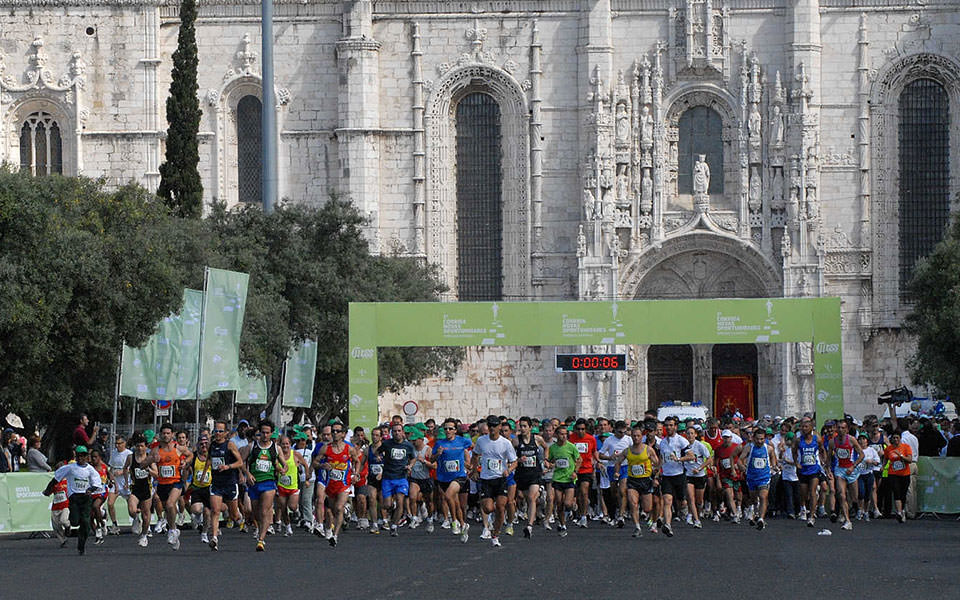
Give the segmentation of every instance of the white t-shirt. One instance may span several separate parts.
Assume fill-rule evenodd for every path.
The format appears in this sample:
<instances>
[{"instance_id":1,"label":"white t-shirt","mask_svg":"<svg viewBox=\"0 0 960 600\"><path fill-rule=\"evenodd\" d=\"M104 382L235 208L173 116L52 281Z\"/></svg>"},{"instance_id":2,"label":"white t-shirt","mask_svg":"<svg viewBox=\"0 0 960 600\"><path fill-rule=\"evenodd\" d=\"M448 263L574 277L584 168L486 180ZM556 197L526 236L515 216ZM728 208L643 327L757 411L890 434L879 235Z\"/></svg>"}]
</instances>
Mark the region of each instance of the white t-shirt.
<instances>
[{"instance_id":1,"label":"white t-shirt","mask_svg":"<svg viewBox=\"0 0 960 600\"><path fill-rule=\"evenodd\" d=\"M659 450L662 462L662 474L665 476L676 476L684 473L684 466L678 459L682 457L685 451L690 444L686 438L675 433L673 436L664 437L659 443Z\"/></svg>"},{"instance_id":2,"label":"white t-shirt","mask_svg":"<svg viewBox=\"0 0 960 600\"><path fill-rule=\"evenodd\" d=\"M706 469L702 469L703 464L710 455L710 451L703 442L696 440L690 444L690 449L697 460L683 463L687 477L702 477L706 476Z\"/></svg>"},{"instance_id":3,"label":"white t-shirt","mask_svg":"<svg viewBox=\"0 0 960 600\"><path fill-rule=\"evenodd\" d=\"M87 489L96 492L103 492L103 486L102 481L96 469L88 463L82 467L78 464L74 463L69 463L56 470L54 477L58 482L66 478L67 484L67 491L68 497L76 493L86 493Z\"/></svg>"},{"instance_id":4,"label":"white t-shirt","mask_svg":"<svg viewBox=\"0 0 960 600\"><path fill-rule=\"evenodd\" d=\"M479 460L481 468L480 479L494 479L503 477L510 463L517 460L517 454L510 440L502 436L492 441L488 435L482 435L475 443L473 453L480 456Z\"/></svg>"},{"instance_id":5,"label":"white t-shirt","mask_svg":"<svg viewBox=\"0 0 960 600\"><path fill-rule=\"evenodd\" d=\"M613 457L615 454L624 450L632 445L632 440L630 436L625 435L618 440L615 435L610 435L604 442L599 452L599 454ZM603 460L601 461L604 466L614 466L614 460Z\"/></svg>"},{"instance_id":6,"label":"white t-shirt","mask_svg":"<svg viewBox=\"0 0 960 600\"><path fill-rule=\"evenodd\" d=\"M788 464L786 460L794 461L793 454L793 448L789 445L785 445L782 452L778 452L779 464L781 468L782 479L786 481L798 481L797 468L795 464ZM779 448L779 446L774 446L775 448Z\"/></svg>"},{"instance_id":7,"label":"white t-shirt","mask_svg":"<svg viewBox=\"0 0 960 600\"><path fill-rule=\"evenodd\" d=\"M861 450L864 457L858 468L859 472L866 472L871 471L876 472L880 472L882 462L878 453L875 448L868 446ZM872 463L868 468L867 462Z\"/></svg>"},{"instance_id":8,"label":"white t-shirt","mask_svg":"<svg viewBox=\"0 0 960 600\"><path fill-rule=\"evenodd\" d=\"M902 432L901 437L902 443L909 445L913 454L914 460L919 456L919 442L917 437L913 434L907 430Z\"/></svg>"}]
</instances>

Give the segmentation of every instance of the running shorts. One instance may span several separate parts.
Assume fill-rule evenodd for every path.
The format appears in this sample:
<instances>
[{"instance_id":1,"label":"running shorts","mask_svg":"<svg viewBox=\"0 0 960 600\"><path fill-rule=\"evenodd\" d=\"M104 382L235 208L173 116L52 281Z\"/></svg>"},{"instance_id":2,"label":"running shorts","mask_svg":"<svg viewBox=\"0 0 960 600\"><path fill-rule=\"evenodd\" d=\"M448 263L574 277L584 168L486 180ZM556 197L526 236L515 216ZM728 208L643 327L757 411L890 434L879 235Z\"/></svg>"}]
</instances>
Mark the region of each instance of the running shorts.
<instances>
[{"instance_id":1,"label":"running shorts","mask_svg":"<svg viewBox=\"0 0 960 600\"><path fill-rule=\"evenodd\" d=\"M707 477L705 476L701 476L697 477L687 477L687 483L693 485L695 490L700 490L705 489L706 485Z\"/></svg>"},{"instance_id":2,"label":"running shorts","mask_svg":"<svg viewBox=\"0 0 960 600\"><path fill-rule=\"evenodd\" d=\"M271 479L269 480L261 481L254 484L255 485L247 487L247 492L252 502L258 501L261 495L267 492L277 490L277 484L275 480Z\"/></svg>"},{"instance_id":3,"label":"running shorts","mask_svg":"<svg viewBox=\"0 0 960 600\"><path fill-rule=\"evenodd\" d=\"M385 499L397 494L409 495L409 484L406 478L400 479L386 479L382 480L381 485L382 494Z\"/></svg>"},{"instance_id":4,"label":"running shorts","mask_svg":"<svg viewBox=\"0 0 960 600\"><path fill-rule=\"evenodd\" d=\"M481 498L495 498L499 496L508 496L508 478L504 477L489 479L480 479L480 494Z\"/></svg>"},{"instance_id":5,"label":"running shorts","mask_svg":"<svg viewBox=\"0 0 960 600\"><path fill-rule=\"evenodd\" d=\"M203 488L196 488L191 491L190 499L190 503L200 503L206 508L210 508L210 487L205 487Z\"/></svg>"},{"instance_id":6,"label":"running shorts","mask_svg":"<svg viewBox=\"0 0 960 600\"><path fill-rule=\"evenodd\" d=\"M468 484L468 479L465 477L459 477L447 482L437 481L437 486L441 491L446 492L450 485L450 484L455 482L459 484L459 493L468 493L469 489Z\"/></svg>"},{"instance_id":7,"label":"running shorts","mask_svg":"<svg viewBox=\"0 0 960 600\"><path fill-rule=\"evenodd\" d=\"M661 481L661 495L670 495L679 498L684 498L686 490L686 477L684 473L679 475L671 476L662 476Z\"/></svg>"},{"instance_id":8,"label":"running shorts","mask_svg":"<svg viewBox=\"0 0 960 600\"><path fill-rule=\"evenodd\" d=\"M650 495L653 491L653 481L651 477L644 477L640 478L632 477L627 477L627 489L636 491L642 495Z\"/></svg>"},{"instance_id":9,"label":"running shorts","mask_svg":"<svg viewBox=\"0 0 960 600\"><path fill-rule=\"evenodd\" d=\"M513 486L516 485L515 472L512 471L507 477L506 479L506 483L507 487Z\"/></svg>"},{"instance_id":10,"label":"running shorts","mask_svg":"<svg viewBox=\"0 0 960 600\"><path fill-rule=\"evenodd\" d=\"M798 479L799 483L806 485L811 484L815 479L819 481L820 479L820 475L819 471L814 473L806 474L798 473Z\"/></svg>"},{"instance_id":11,"label":"running shorts","mask_svg":"<svg viewBox=\"0 0 960 600\"><path fill-rule=\"evenodd\" d=\"M161 502L165 504L171 493L173 489L183 489L183 484L179 482L175 483L165 484L157 484L156 493Z\"/></svg>"},{"instance_id":12,"label":"running shorts","mask_svg":"<svg viewBox=\"0 0 960 600\"><path fill-rule=\"evenodd\" d=\"M577 476L576 483L578 487L584 482L587 482L592 488L595 484L594 474L592 473L578 473Z\"/></svg>"},{"instance_id":13,"label":"running shorts","mask_svg":"<svg viewBox=\"0 0 960 600\"><path fill-rule=\"evenodd\" d=\"M755 480L747 479L746 481L747 489L752 492L762 490L768 490L770 486L770 478L764 478Z\"/></svg>"},{"instance_id":14,"label":"running shorts","mask_svg":"<svg viewBox=\"0 0 960 600\"><path fill-rule=\"evenodd\" d=\"M327 497L333 497L345 492L350 492L352 485L348 485L341 481L329 481L325 488Z\"/></svg>"},{"instance_id":15,"label":"running shorts","mask_svg":"<svg viewBox=\"0 0 960 600\"><path fill-rule=\"evenodd\" d=\"M290 497L300 493L300 489L290 489L278 486L277 490L278 496L283 497Z\"/></svg>"},{"instance_id":16,"label":"running shorts","mask_svg":"<svg viewBox=\"0 0 960 600\"><path fill-rule=\"evenodd\" d=\"M541 479L539 475L535 474L531 476L517 476L517 486L518 490L523 491L527 491L531 485L541 485Z\"/></svg>"},{"instance_id":17,"label":"running shorts","mask_svg":"<svg viewBox=\"0 0 960 600\"><path fill-rule=\"evenodd\" d=\"M552 481L552 488L555 490L566 490L575 489L577 485L576 483L572 481L568 482L564 482Z\"/></svg>"},{"instance_id":18,"label":"running shorts","mask_svg":"<svg viewBox=\"0 0 960 600\"><path fill-rule=\"evenodd\" d=\"M421 494L426 495L432 494L434 487L433 482L434 481L428 478L426 479L414 479L412 478L408 480L410 484L416 483L420 490Z\"/></svg>"},{"instance_id":19,"label":"running shorts","mask_svg":"<svg viewBox=\"0 0 960 600\"><path fill-rule=\"evenodd\" d=\"M238 499L239 495L238 485L236 483L227 485L221 487L214 484L210 486L210 495L219 497L226 502Z\"/></svg>"},{"instance_id":20,"label":"running shorts","mask_svg":"<svg viewBox=\"0 0 960 600\"><path fill-rule=\"evenodd\" d=\"M860 475L855 468L852 473L848 474L846 471L846 469L838 466L834 468L834 477L842 479L849 483L855 483Z\"/></svg>"},{"instance_id":21,"label":"running shorts","mask_svg":"<svg viewBox=\"0 0 960 600\"><path fill-rule=\"evenodd\" d=\"M610 479L611 483L617 480L617 477L615 477L616 468L612 465L606 467L607 471L608 478ZM621 465L619 472L619 479L626 479L628 476L628 465L625 463Z\"/></svg>"},{"instance_id":22,"label":"running shorts","mask_svg":"<svg viewBox=\"0 0 960 600\"><path fill-rule=\"evenodd\" d=\"M153 494L152 490L149 485L145 485L139 486L135 484L132 490L132 494L141 502L151 499Z\"/></svg>"}]
</instances>

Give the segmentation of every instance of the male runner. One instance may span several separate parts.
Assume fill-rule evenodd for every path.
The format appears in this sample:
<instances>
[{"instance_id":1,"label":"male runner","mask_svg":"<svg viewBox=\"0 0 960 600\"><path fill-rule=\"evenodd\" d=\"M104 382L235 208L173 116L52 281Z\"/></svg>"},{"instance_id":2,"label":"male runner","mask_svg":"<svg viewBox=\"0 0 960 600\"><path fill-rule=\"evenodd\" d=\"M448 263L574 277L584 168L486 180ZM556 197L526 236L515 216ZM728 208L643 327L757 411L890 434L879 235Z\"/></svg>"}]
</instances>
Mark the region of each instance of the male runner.
<instances>
[{"instance_id":1,"label":"male runner","mask_svg":"<svg viewBox=\"0 0 960 600\"><path fill-rule=\"evenodd\" d=\"M683 498L686 493L686 481L683 463L696 460L691 450L689 441L677 433L677 417L669 416L664 421L665 437L661 440L658 447L660 456L662 457L661 503L662 532L669 537L674 536L671 524L674 497Z\"/></svg>"},{"instance_id":2,"label":"male runner","mask_svg":"<svg viewBox=\"0 0 960 600\"><path fill-rule=\"evenodd\" d=\"M96 470L88 464L89 450L83 445L75 447L76 463L69 463L62 466L54 472L53 482L67 481L67 495L69 503L70 522L73 527L78 527L78 540L77 549L79 554L83 556L90 528L91 495L101 493L104 488L100 477Z\"/></svg>"},{"instance_id":3,"label":"male runner","mask_svg":"<svg viewBox=\"0 0 960 600\"><path fill-rule=\"evenodd\" d=\"M698 529L702 528L700 516L703 507L707 476L707 470L712 464L711 452L709 446L697 439L697 430L692 426L686 428L685 433L695 460L685 463L685 472L687 483L686 495L688 506L687 523Z\"/></svg>"},{"instance_id":4,"label":"male runner","mask_svg":"<svg viewBox=\"0 0 960 600\"><path fill-rule=\"evenodd\" d=\"M457 435L457 425L454 419L448 418L442 424L442 432L445 437L436 441L434 445L434 455L437 465L437 484L443 495L443 500L450 512L452 521L452 534L460 536L461 542L467 543L469 526L465 517L468 487L467 478L467 453L472 447L471 441L467 438Z\"/></svg>"},{"instance_id":5,"label":"male runner","mask_svg":"<svg viewBox=\"0 0 960 600\"><path fill-rule=\"evenodd\" d=\"M332 426L328 424L320 428L319 436L311 457L311 466L316 479L314 485L314 505L315 509L314 522L314 533L319 537L327 537L324 526L326 519L326 490L328 470L318 467L325 459L321 453L323 447L332 442Z\"/></svg>"},{"instance_id":6,"label":"male runner","mask_svg":"<svg viewBox=\"0 0 960 600\"><path fill-rule=\"evenodd\" d=\"M642 425L638 424L631 429L631 446L618 452L614 457L615 461L614 468L619 471L621 463L626 463L627 471L627 494L632 517L635 527L632 537L637 538L642 537L642 529L640 513L641 504L644 513L649 514L653 508L652 494L653 490L653 481L652 476L655 468L659 467L659 460L653 447L648 445L645 440L645 432Z\"/></svg>"},{"instance_id":7,"label":"male runner","mask_svg":"<svg viewBox=\"0 0 960 600\"><path fill-rule=\"evenodd\" d=\"M515 447L518 458L518 464L515 476L518 490L525 494L527 515L528 522L524 529L524 537L528 539L532 537L533 526L536 520L542 473L541 466L541 460L548 448L541 437L533 433L531 418L524 416L518 421L519 433L515 441Z\"/></svg>"},{"instance_id":8,"label":"male runner","mask_svg":"<svg viewBox=\"0 0 960 600\"><path fill-rule=\"evenodd\" d=\"M841 530L852 530L853 526L850 517L850 505L857 502L858 494L858 482L859 472L858 468L864 457L855 438L849 434L849 423L845 420L840 420L838 424L838 435L829 442L828 453L831 464L836 463L833 469L835 489L838 495L836 502L839 502L844 521Z\"/></svg>"},{"instance_id":9,"label":"male runner","mask_svg":"<svg viewBox=\"0 0 960 600\"><path fill-rule=\"evenodd\" d=\"M212 517L211 522L211 531L208 545L214 552L219 549L219 522L224 501L229 506L228 518L235 520L240 520L238 502L239 496L238 475L243 466L243 462L240 451L233 441L228 438L228 430L226 421L216 421L213 432L214 438L209 450L211 461L212 475L210 489L210 501Z\"/></svg>"},{"instance_id":10,"label":"male runner","mask_svg":"<svg viewBox=\"0 0 960 600\"><path fill-rule=\"evenodd\" d=\"M183 484L181 478L181 463L192 461L193 455L189 448L177 445L174 439L174 431L172 425L165 422L160 428L160 444L153 450L152 457L158 468L156 495L163 506L166 518L167 530L167 541L175 551L180 548L180 532L176 525L178 503L183 490Z\"/></svg>"},{"instance_id":11,"label":"male runner","mask_svg":"<svg viewBox=\"0 0 960 600\"><path fill-rule=\"evenodd\" d=\"M594 484L594 466L599 460L596 438L587 432L586 419L578 418L575 424L573 434L569 436L569 441L574 444L581 456L581 460L577 472L577 501L579 512L579 518L577 525L583 528L587 528L587 515L589 504L589 495L591 488Z\"/></svg>"},{"instance_id":12,"label":"male runner","mask_svg":"<svg viewBox=\"0 0 960 600\"><path fill-rule=\"evenodd\" d=\"M298 486L303 481L303 477L309 472L309 466L302 453L296 451L292 446L292 439L285 435L280 437L280 460L287 465L287 469L278 479L277 502L284 528L284 536L288 537L293 534L290 514L297 515L299 511L300 490Z\"/></svg>"},{"instance_id":13,"label":"male runner","mask_svg":"<svg viewBox=\"0 0 960 600\"><path fill-rule=\"evenodd\" d=\"M551 530L551 525L555 520L554 512L553 473L553 468L548 466L546 460L544 460L541 477L543 490L545 497L545 502L543 524L545 530ZM556 426L552 420L545 419L542 423L541 430L541 436L547 449L544 453L544 459L546 459L549 451L549 447L553 445L555 437Z\"/></svg>"},{"instance_id":14,"label":"male runner","mask_svg":"<svg viewBox=\"0 0 960 600\"><path fill-rule=\"evenodd\" d=\"M618 420L613 426L613 435L606 438L599 452L599 458L605 463L608 477L611 483L609 490L605 499L611 519L615 507L619 507L619 514L616 520L617 528L623 528L627 504L627 494L628 464L622 464L618 469L614 464L614 457L631 446L633 438L626 435L627 425L624 421Z\"/></svg>"},{"instance_id":15,"label":"male runner","mask_svg":"<svg viewBox=\"0 0 960 600\"><path fill-rule=\"evenodd\" d=\"M251 501L251 513L257 522L257 540L256 552L265 551L265 538L273 521L273 510L277 487L277 476L286 473L287 465L280 460L278 448L272 438L274 426L271 420L261 420L258 425L260 436L254 443L248 446L249 451L244 464L244 471L248 485L247 492Z\"/></svg>"},{"instance_id":16,"label":"male runner","mask_svg":"<svg viewBox=\"0 0 960 600\"><path fill-rule=\"evenodd\" d=\"M772 437L774 431L758 427L754 430L752 443L745 444L741 452L739 460L741 467L745 469L747 487L750 494L750 505L757 507L753 513L759 515L758 519L751 518L749 523L751 527L756 526L758 530L762 530L765 526L764 518L766 514L772 470L776 467L776 452L772 445L765 441L768 435Z\"/></svg>"},{"instance_id":17,"label":"male runner","mask_svg":"<svg viewBox=\"0 0 960 600\"><path fill-rule=\"evenodd\" d=\"M393 517L390 526L390 535L396 538L399 534L398 529L402 519L405 499L409 492L409 485L407 476L411 471L416 458L416 452L412 444L405 439L405 433L402 423L391 424L391 435L390 439L382 441L377 451L383 462L383 469L381 477L381 491L384 503L388 510L392 509Z\"/></svg>"},{"instance_id":18,"label":"male runner","mask_svg":"<svg viewBox=\"0 0 960 600\"><path fill-rule=\"evenodd\" d=\"M479 473L480 493L485 514L495 513L491 539L493 547L500 547L499 534L504 522L508 494L507 479L517 466L517 455L512 443L500 435L501 428L500 421L496 416L491 415L488 419L489 433L479 438L475 444L472 460L474 474Z\"/></svg>"},{"instance_id":19,"label":"male runner","mask_svg":"<svg viewBox=\"0 0 960 600\"><path fill-rule=\"evenodd\" d=\"M384 505L381 492L383 465L383 458L379 453L384 437L382 428L376 427L371 430L371 444L366 450L366 461L369 466L368 471L368 485L373 491L368 506L370 525L369 534L379 534L381 525L385 522L385 513L383 509Z\"/></svg>"},{"instance_id":20,"label":"male runner","mask_svg":"<svg viewBox=\"0 0 960 600\"><path fill-rule=\"evenodd\" d=\"M108 463L112 484L108 490L108 512L112 524L109 532L114 535L120 535L115 506L118 497L122 497L125 502L130 496L129 480L124 473L127 458L133 453L127 447L125 437L117 435L115 442L116 451L110 454Z\"/></svg>"},{"instance_id":21,"label":"male runner","mask_svg":"<svg viewBox=\"0 0 960 600\"><path fill-rule=\"evenodd\" d=\"M821 465L825 462L824 455L824 450L818 437L814 432L814 425L812 419L805 417L800 421L800 435L795 438L794 447L794 452L798 465L798 477L801 500L805 508L804 512L807 518L807 526L813 528L815 524L817 501L817 495L820 485L820 479Z\"/></svg>"},{"instance_id":22,"label":"male runner","mask_svg":"<svg viewBox=\"0 0 960 600\"><path fill-rule=\"evenodd\" d=\"M576 505L575 496L576 483L573 476L581 469L582 455L574 444L570 443L568 429L562 423L555 430L556 441L549 448L545 466L553 471L553 480L552 486L558 521L558 533L560 537L566 537L568 533L566 525L566 512L573 510Z\"/></svg>"},{"instance_id":23,"label":"male runner","mask_svg":"<svg viewBox=\"0 0 960 600\"><path fill-rule=\"evenodd\" d=\"M345 427L341 422L336 422L331 426L332 442L324 445L319 454L325 459L317 466L327 472L326 498L331 502L332 520L332 526L329 534L328 541L331 547L336 547L344 516L344 508L349 498L350 487L356 480L355 465L361 464L361 459L355 447L347 444L344 440L345 434Z\"/></svg>"},{"instance_id":24,"label":"male runner","mask_svg":"<svg viewBox=\"0 0 960 600\"><path fill-rule=\"evenodd\" d=\"M212 462L209 457L209 436L201 435L198 441L197 448L191 467L192 478L190 486L190 511L196 521L203 523L199 528L201 532L201 542L208 545L210 541L208 532L212 529L212 521L219 518L219 514L214 515L211 510L210 495L210 487L212 480Z\"/></svg>"},{"instance_id":25,"label":"male runner","mask_svg":"<svg viewBox=\"0 0 960 600\"><path fill-rule=\"evenodd\" d=\"M739 510L742 500L742 477L738 461L738 456L740 452L740 445L734 442L734 433L729 429L724 429L721 434L723 442L715 451L714 457L718 468L718 476L724 501L726 502L728 517L736 524L740 523ZM720 507L716 508L718 515ZM714 521L718 520L715 515Z\"/></svg>"}]
</instances>

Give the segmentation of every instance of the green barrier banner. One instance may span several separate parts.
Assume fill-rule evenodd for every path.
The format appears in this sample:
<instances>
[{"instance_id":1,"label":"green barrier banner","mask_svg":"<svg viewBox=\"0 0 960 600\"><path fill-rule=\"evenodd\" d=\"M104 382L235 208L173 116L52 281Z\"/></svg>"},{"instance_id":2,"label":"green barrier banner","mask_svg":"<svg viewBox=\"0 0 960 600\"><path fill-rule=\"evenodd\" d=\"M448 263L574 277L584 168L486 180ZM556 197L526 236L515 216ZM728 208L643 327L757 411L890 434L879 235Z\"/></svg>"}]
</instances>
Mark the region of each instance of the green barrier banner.
<instances>
[{"instance_id":1,"label":"green barrier banner","mask_svg":"<svg viewBox=\"0 0 960 600\"><path fill-rule=\"evenodd\" d=\"M201 358L199 382L200 397L204 398L214 391L239 389L241 375L239 365L239 349L249 278L248 274L212 268L207 268L202 313Z\"/></svg>"},{"instance_id":2,"label":"green barrier banner","mask_svg":"<svg viewBox=\"0 0 960 600\"><path fill-rule=\"evenodd\" d=\"M813 342L814 391L818 421L843 417L840 305L839 298L764 298L707 300L584 302L460 302L438 303L350 303L349 372L351 424L367 427L377 422L377 347L447 346L572 346L583 345L772 343Z\"/></svg>"},{"instance_id":3,"label":"green barrier banner","mask_svg":"<svg viewBox=\"0 0 960 600\"><path fill-rule=\"evenodd\" d=\"M929 513L956 514L960 513L960 458L920 457L917 466L917 496L918 512Z\"/></svg>"},{"instance_id":4,"label":"green barrier banner","mask_svg":"<svg viewBox=\"0 0 960 600\"><path fill-rule=\"evenodd\" d=\"M248 371L243 371L238 385L236 389L236 404L250 404L263 405L267 404L267 397L268 395L266 378L253 376Z\"/></svg>"},{"instance_id":5,"label":"green barrier banner","mask_svg":"<svg viewBox=\"0 0 960 600\"><path fill-rule=\"evenodd\" d=\"M282 407L310 407L312 403L317 357L317 344L315 340L306 340L298 347L293 349L285 362L283 382Z\"/></svg>"},{"instance_id":6,"label":"green barrier banner","mask_svg":"<svg viewBox=\"0 0 960 600\"><path fill-rule=\"evenodd\" d=\"M52 473L0 473L0 533L22 533L46 531L52 531L50 510L52 498L41 494L52 477ZM119 525L124 526L130 523L126 503L120 499L115 505Z\"/></svg>"},{"instance_id":7,"label":"green barrier banner","mask_svg":"<svg viewBox=\"0 0 960 600\"><path fill-rule=\"evenodd\" d=\"M164 318L158 325L157 330L142 348L123 347L120 389L121 395L135 398L171 400L196 398L199 360L200 321L203 291L184 289L181 310Z\"/></svg>"}]
</instances>

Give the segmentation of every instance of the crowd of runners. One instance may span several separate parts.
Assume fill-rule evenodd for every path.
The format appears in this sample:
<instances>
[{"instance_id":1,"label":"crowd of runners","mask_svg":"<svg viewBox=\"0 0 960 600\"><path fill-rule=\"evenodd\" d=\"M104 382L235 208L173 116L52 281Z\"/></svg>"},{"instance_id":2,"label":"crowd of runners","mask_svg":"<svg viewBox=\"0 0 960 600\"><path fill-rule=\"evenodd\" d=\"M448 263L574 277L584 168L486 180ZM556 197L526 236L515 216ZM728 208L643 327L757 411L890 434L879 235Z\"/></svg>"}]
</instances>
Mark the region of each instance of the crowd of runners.
<instances>
[{"instance_id":1,"label":"crowd of runners","mask_svg":"<svg viewBox=\"0 0 960 600\"><path fill-rule=\"evenodd\" d=\"M799 520L814 528L818 519L827 519L850 531L854 522L886 517L905 522L918 452L915 423L876 419L828 421L818 428L812 417L746 421L736 418L679 421L675 416L659 421L651 414L632 422L577 418L536 420L493 415L468 424L455 419L406 425L399 416L367 433L360 426L351 430L337 419L319 428L296 425L280 431L268 420L251 427L244 420L234 429L221 420L200 432L195 444L169 424L118 440L108 458L79 444L71 460L59 465L45 493L52 496L52 524L62 547L74 529L81 555L91 533L98 545L120 531L116 502L126 503L135 543L147 548L151 537L165 535L170 548L178 550L188 529L214 552L221 547L224 528L253 536L256 551L265 551L268 535L292 536L297 528L315 534L336 547L346 526L361 532L399 536L404 528L449 533L465 544L473 534L499 548L502 536L532 537L536 531L565 538L570 528L605 526L630 529L634 538L660 533L672 538L681 525L700 530L705 522L731 522L764 530L771 515Z\"/></svg>"}]
</instances>

